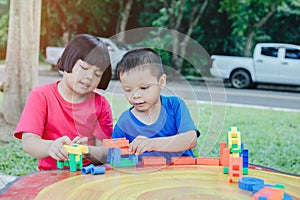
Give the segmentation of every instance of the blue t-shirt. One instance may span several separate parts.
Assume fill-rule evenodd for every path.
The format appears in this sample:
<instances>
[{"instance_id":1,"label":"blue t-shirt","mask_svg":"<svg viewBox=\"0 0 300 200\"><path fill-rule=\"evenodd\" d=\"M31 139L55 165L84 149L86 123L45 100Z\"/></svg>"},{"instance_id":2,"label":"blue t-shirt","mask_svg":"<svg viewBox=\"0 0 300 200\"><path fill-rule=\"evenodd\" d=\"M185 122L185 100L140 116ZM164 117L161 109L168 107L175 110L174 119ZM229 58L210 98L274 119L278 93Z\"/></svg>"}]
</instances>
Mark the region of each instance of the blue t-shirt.
<instances>
[{"instance_id":1,"label":"blue t-shirt","mask_svg":"<svg viewBox=\"0 0 300 200\"><path fill-rule=\"evenodd\" d=\"M183 100L178 97L172 96L164 97L166 96L161 96L161 101L162 105L160 114L156 122L150 125L145 124L139 120L132 114L131 110L133 107L123 112L119 118L115 126L113 131L112 138L120 138L124 137L129 140L130 144L137 136L141 135L149 138L164 137L172 136L191 130L196 130L198 137L200 133L197 129L192 119L189 111L186 105ZM143 154L139 155L139 159L144 156L162 156L166 157L168 163L171 161L171 157L186 156L194 156L192 150L190 149L185 151L177 152L160 152L156 151L148 152L144 152Z\"/></svg>"}]
</instances>

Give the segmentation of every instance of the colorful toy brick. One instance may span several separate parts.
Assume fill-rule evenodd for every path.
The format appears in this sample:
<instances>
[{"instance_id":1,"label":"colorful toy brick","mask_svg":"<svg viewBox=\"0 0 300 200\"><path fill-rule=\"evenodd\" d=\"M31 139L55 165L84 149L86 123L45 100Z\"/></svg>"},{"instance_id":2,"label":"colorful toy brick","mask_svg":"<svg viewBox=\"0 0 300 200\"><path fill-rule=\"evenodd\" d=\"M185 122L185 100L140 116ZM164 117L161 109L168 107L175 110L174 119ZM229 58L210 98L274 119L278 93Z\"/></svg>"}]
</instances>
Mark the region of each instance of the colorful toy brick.
<instances>
[{"instance_id":1,"label":"colorful toy brick","mask_svg":"<svg viewBox=\"0 0 300 200\"><path fill-rule=\"evenodd\" d=\"M240 189L251 191L253 190L253 186L258 185L264 184L264 180L259 178L253 177L243 177L238 180L238 185Z\"/></svg>"},{"instance_id":2,"label":"colorful toy brick","mask_svg":"<svg viewBox=\"0 0 300 200\"><path fill-rule=\"evenodd\" d=\"M125 138L115 138L113 139L104 139L103 142L103 146L107 148L125 147L129 147L129 141Z\"/></svg>"},{"instance_id":3,"label":"colorful toy brick","mask_svg":"<svg viewBox=\"0 0 300 200\"><path fill-rule=\"evenodd\" d=\"M196 164L199 165L204 165L215 166L219 166L220 162L220 159L218 158L202 157L200 157L196 159Z\"/></svg>"},{"instance_id":4,"label":"colorful toy brick","mask_svg":"<svg viewBox=\"0 0 300 200\"><path fill-rule=\"evenodd\" d=\"M125 138L116 138L114 139L105 139L103 142L103 146L107 148L109 148L108 153L107 162L109 162L112 166L117 167L132 166L136 166L136 165L138 161L138 156L134 154L128 150L129 145L129 141ZM126 156L128 157L124 157L124 155ZM122 156L123 154L123 158Z\"/></svg>"},{"instance_id":5,"label":"colorful toy brick","mask_svg":"<svg viewBox=\"0 0 300 200\"><path fill-rule=\"evenodd\" d=\"M276 188L265 187L253 195L253 200L258 200L262 199L271 200L282 200L284 197L284 191L282 189Z\"/></svg>"},{"instance_id":6,"label":"colorful toy brick","mask_svg":"<svg viewBox=\"0 0 300 200\"><path fill-rule=\"evenodd\" d=\"M142 160L142 166L165 166L167 165L166 160L166 158L162 156L156 157L152 157L148 156L150 157L146 156L148 157L143 157Z\"/></svg>"},{"instance_id":7,"label":"colorful toy brick","mask_svg":"<svg viewBox=\"0 0 300 200\"><path fill-rule=\"evenodd\" d=\"M82 159L82 154L84 153L88 153L88 147L86 146L75 144L71 145L73 146L65 145L64 146L65 150L68 152L69 158L68 160L62 161L57 161L57 168L62 169L65 167L63 166L69 166L71 172L76 172L78 168L80 170L81 170L83 166Z\"/></svg>"},{"instance_id":8,"label":"colorful toy brick","mask_svg":"<svg viewBox=\"0 0 300 200\"><path fill-rule=\"evenodd\" d=\"M196 161L195 158L194 158L191 156L185 156L181 157L172 157L171 160L171 164L176 165L195 165Z\"/></svg>"},{"instance_id":9,"label":"colorful toy brick","mask_svg":"<svg viewBox=\"0 0 300 200\"><path fill-rule=\"evenodd\" d=\"M229 182L233 182L234 181L234 177L241 178L242 176L242 158L240 157L230 157L229 164Z\"/></svg>"}]
</instances>

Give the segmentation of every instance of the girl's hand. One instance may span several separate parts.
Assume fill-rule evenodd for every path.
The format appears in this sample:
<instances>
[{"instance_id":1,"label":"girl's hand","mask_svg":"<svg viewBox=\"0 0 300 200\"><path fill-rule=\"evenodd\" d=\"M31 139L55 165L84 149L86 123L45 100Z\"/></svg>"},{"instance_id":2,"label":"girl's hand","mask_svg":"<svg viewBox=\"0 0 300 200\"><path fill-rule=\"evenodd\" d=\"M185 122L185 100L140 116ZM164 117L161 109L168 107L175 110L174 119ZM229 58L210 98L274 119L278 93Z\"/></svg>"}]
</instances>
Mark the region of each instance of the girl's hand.
<instances>
[{"instance_id":1,"label":"girl's hand","mask_svg":"<svg viewBox=\"0 0 300 200\"><path fill-rule=\"evenodd\" d=\"M76 136L72 141L72 143L78 144L86 146L88 145L88 138L86 137L82 137L82 138L78 136Z\"/></svg>"},{"instance_id":2,"label":"girl's hand","mask_svg":"<svg viewBox=\"0 0 300 200\"><path fill-rule=\"evenodd\" d=\"M68 154L64 148L63 145L67 145L71 144L71 141L69 137L65 136L64 136L60 138L59 138L52 142L48 151L49 155L50 156L56 160L67 160L68 158Z\"/></svg>"},{"instance_id":3,"label":"girl's hand","mask_svg":"<svg viewBox=\"0 0 300 200\"><path fill-rule=\"evenodd\" d=\"M147 151L151 151L155 150L154 147L154 140L150 138L148 138L144 136L138 136L130 143L129 147L129 151L131 151L135 153L136 154L141 154Z\"/></svg>"}]
</instances>

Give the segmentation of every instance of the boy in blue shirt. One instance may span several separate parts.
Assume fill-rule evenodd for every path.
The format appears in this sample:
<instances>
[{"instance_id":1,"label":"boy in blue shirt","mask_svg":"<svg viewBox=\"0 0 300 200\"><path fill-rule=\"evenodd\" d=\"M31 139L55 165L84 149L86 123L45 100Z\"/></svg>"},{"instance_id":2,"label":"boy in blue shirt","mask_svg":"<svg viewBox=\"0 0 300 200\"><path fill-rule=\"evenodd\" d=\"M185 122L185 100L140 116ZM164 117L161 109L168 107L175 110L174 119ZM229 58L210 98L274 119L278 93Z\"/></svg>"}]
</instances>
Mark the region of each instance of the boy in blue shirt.
<instances>
[{"instance_id":1,"label":"boy in blue shirt","mask_svg":"<svg viewBox=\"0 0 300 200\"><path fill-rule=\"evenodd\" d=\"M132 107L122 113L115 126L112 136L114 138L120 138L124 137L129 140L130 144L129 150L139 155L140 160L142 156L164 156L170 163L171 157L186 156L194 156L192 150L197 144L197 138L200 134L193 122L186 104L179 97L173 96L164 96L160 95L161 90L163 89L166 83L166 75L163 71L162 62L160 56L154 51L148 48L140 48L131 50L125 54L117 66L117 72L126 98Z\"/></svg>"}]
</instances>

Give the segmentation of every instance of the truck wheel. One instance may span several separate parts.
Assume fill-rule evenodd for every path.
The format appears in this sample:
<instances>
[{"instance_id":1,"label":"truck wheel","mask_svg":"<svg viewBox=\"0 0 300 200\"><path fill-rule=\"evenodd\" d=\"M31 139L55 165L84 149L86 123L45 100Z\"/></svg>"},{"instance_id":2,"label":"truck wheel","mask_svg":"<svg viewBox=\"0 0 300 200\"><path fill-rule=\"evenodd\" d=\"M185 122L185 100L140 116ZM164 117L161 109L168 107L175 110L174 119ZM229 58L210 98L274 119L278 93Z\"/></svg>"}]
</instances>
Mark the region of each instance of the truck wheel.
<instances>
[{"instance_id":1,"label":"truck wheel","mask_svg":"<svg viewBox=\"0 0 300 200\"><path fill-rule=\"evenodd\" d=\"M247 88L249 87L251 82L249 74L243 70L237 70L239 71L235 71L231 76L230 81L233 87L235 88L242 89Z\"/></svg>"}]
</instances>

